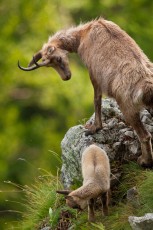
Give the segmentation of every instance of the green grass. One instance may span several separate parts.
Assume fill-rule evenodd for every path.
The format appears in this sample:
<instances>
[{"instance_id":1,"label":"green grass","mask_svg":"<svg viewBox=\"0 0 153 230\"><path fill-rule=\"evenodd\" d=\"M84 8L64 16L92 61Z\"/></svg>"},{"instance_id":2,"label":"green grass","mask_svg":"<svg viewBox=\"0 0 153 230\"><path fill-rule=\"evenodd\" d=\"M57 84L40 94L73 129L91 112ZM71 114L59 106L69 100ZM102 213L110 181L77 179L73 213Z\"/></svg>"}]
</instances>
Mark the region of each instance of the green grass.
<instances>
[{"instance_id":1,"label":"green grass","mask_svg":"<svg viewBox=\"0 0 153 230\"><path fill-rule=\"evenodd\" d=\"M136 164L132 162L123 166L123 176L121 180L120 184L118 188L117 194L115 194L117 201L118 199L118 204L112 207L110 207L110 211L109 216L104 218L103 221L106 230L131 230L131 228L128 222L128 217L132 215L139 216L143 215L148 212L153 212L153 191L152 193L153 185L153 171L149 170L145 170ZM133 201L129 203L124 197L128 189L133 188L131 187L136 186L138 193L138 194Z\"/></svg>"},{"instance_id":2,"label":"green grass","mask_svg":"<svg viewBox=\"0 0 153 230\"><path fill-rule=\"evenodd\" d=\"M152 214L153 210L153 171L146 171L145 175L145 179L141 185L139 187L139 192L140 200L142 208L138 211L138 215L143 215L147 212L151 212Z\"/></svg>"},{"instance_id":3,"label":"green grass","mask_svg":"<svg viewBox=\"0 0 153 230\"><path fill-rule=\"evenodd\" d=\"M80 212L69 208L65 205L65 201L64 196L55 193L57 189L64 189L58 177L53 176L48 173L47 175L40 177L31 187L25 186L24 188L26 195L26 210L23 216L23 220L18 224L18 229L28 230L35 229L40 229L43 225L52 226L52 229L56 229L62 211L68 212L71 216L68 221L71 227L68 229L78 230L76 229L84 230L88 229L113 230L132 230L128 222L128 217L132 215L141 216L148 212L153 212L153 171L149 170L145 170L140 167L136 164L132 162L123 166L123 175L117 190L113 198L116 202L114 206L110 205L109 212L109 216L103 218L100 211L96 211L96 223L89 223L87 219L88 219L87 210ZM133 202L129 202L125 199L125 195L128 189L134 186L138 187L137 188L138 194L135 200Z\"/></svg>"},{"instance_id":4,"label":"green grass","mask_svg":"<svg viewBox=\"0 0 153 230\"><path fill-rule=\"evenodd\" d=\"M39 226L44 225L50 222L50 223L50 225L54 223L57 218L57 213L56 214L55 212L54 218L50 221L49 211L50 210L57 210L55 211L58 212L58 207L63 203L62 199L60 199L59 195L58 197L55 191L58 189L61 189L62 185L59 181L58 177L52 176L51 174L47 174L38 178L33 185L29 186L25 186L23 189L25 193L26 197L25 206L26 209L24 214L23 215L23 221L20 222L18 228L24 230L39 229Z\"/></svg>"}]
</instances>

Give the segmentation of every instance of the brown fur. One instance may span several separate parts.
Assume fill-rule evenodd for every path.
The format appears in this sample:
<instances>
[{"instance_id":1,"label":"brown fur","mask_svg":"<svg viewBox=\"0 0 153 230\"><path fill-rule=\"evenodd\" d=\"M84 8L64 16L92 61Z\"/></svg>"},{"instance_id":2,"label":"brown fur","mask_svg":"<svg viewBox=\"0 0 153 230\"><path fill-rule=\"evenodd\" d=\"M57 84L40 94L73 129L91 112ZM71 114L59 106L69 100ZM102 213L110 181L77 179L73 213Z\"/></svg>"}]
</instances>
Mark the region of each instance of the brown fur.
<instances>
[{"instance_id":1,"label":"brown fur","mask_svg":"<svg viewBox=\"0 0 153 230\"><path fill-rule=\"evenodd\" d=\"M66 201L67 205L71 207L72 208L76 208L82 210L88 205L88 217L89 221L94 221L94 202L97 197L100 197L103 205L103 213L104 215L108 215L108 202L109 198L108 198L110 187L110 167L109 160L106 153L102 149L95 145L91 145L87 148L86 148L82 155L82 163L81 165L82 167L83 185L79 188L73 191L69 192L64 190L65 191L57 191L58 193L67 194Z\"/></svg>"},{"instance_id":2,"label":"brown fur","mask_svg":"<svg viewBox=\"0 0 153 230\"><path fill-rule=\"evenodd\" d=\"M65 30L61 31L50 37L48 43L45 44L40 52L42 55L42 60L50 60L50 63L46 66L53 66L59 73L64 81L70 79L70 73L67 56L65 50L69 52L76 52L80 57L88 69L91 81L94 88L95 122L92 124L85 127L89 130L88 134L91 134L102 128L101 115L101 98L103 94L115 98L119 105L121 110L127 121L136 131L141 143L142 154L137 161L141 165L151 165L153 162L153 156L151 142L151 135L144 127L140 119L139 113L142 108L153 106L153 65L147 57L132 38L115 23L99 18L101 19L96 20ZM56 61L56 56L60 56L63 64L63 70ZM56 48L52 54L48 54L48 50L51 46Z\"/></svg>"}]
</instances>

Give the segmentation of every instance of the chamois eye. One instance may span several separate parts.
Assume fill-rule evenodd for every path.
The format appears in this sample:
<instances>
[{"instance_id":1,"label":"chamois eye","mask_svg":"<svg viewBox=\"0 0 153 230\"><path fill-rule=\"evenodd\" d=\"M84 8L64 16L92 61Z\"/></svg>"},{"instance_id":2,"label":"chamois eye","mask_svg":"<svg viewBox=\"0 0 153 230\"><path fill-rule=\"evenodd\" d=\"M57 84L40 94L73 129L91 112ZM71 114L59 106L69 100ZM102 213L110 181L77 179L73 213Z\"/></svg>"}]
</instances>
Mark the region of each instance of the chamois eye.
<instances>
[{"instance_id":1,"label":"chamois eye","mask_svg":"<svg viewBox=\"0 0 153 230\"><path fill-rule=\"evenodd\" d=\"M55 50L55 47L51 46L53 47L49 47L48 50L49 55L50 54L54 52L53 51Z\"/></svg>"},{"instance_id":2,"label":"chamois eye","mask_svg":"<svg viewBox=\"0 0 153 230\"><path fill-rule=\"evenodd\" d=\"M52 48L49 48L48 50L48 54L49 52L51 55L52 51Z\"/></svg>"},{"instance_id":3,"label":"chamois eye","mask_svg":"<svg viewBox=\"0 0 153 230\"><path fill-rule=\"evenodd\" d=\"M56 60L59 64L60 63L62 62L62 58L61 57L57 57Z\"/></svg>"}]
</instances>

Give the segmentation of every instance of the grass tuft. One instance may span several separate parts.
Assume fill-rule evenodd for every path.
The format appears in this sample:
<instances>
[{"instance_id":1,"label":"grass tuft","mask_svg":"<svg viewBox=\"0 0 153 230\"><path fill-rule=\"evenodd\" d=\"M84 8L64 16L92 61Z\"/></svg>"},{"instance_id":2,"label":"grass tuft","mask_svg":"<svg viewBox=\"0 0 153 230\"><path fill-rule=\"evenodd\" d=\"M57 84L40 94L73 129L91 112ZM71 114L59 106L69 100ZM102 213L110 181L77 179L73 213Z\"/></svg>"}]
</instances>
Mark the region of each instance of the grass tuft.
<instances>
[{"instance_id":1,"label":"grass tuft","mask_svg":"<svg viewBox=\"0 0 153 230\"><path fill-rule=\"evenodd\" d=\"M47 225L50 221L49 214L49 210L58 210L58 208L63 202L62 197L60 197L56 194L56 190L61 189L62 187L61 183L59 181L58 177L52 176L51 174L47 174L49 175L42 176L37 179L33 185L29 186L24 186L25 198L26 198L25 205L26 210L23 216L23 221L19 223L19 229L28 230L35 229L39 229L39 226L43 225ZM57 213L55 213L54 217L51 224L55 222L54 219L57 219L56 216ZM45 222L47 222L48 223L43 223L45 218L47 218Z\"/></svg>"},{"instance_id":2,"label":"grass tuft","mask_svg":"<svg viewBox=\"0 0 153 230\"><path fill-rule=\"evenodd\" d=\"M130 163L123 166L123 175L120 181L120 184L115 192L113 199L116 199L115 205L110 205L109 212L109 216L103 218L100 211L95 211L97 223L89 223L88 218L87 209L81 212L68 208L65 204L65 199L63 195L56 194L56 190L64 189L58 177L53 176L49 173L44 176L39 177L36 181L31 187L27 186L23 187L26 194L26 210L23 216L23 221L19 223L18 229L28 230L35 229L37 230L49 225L53 229L65 229L63 230L70 229L68 230L77 229L84 230L88 229L113 230L132 230L128 222L128 217L133 215L138 216L143 215L148 212L153 212L153 194L152 190L153 186L153 171L144 169L140 167L135 163L129 162ZM138 194L134 198L132 201L127 201L126 196L127 190L135 186L136 186Z\"/></svg>"}]
</instances>

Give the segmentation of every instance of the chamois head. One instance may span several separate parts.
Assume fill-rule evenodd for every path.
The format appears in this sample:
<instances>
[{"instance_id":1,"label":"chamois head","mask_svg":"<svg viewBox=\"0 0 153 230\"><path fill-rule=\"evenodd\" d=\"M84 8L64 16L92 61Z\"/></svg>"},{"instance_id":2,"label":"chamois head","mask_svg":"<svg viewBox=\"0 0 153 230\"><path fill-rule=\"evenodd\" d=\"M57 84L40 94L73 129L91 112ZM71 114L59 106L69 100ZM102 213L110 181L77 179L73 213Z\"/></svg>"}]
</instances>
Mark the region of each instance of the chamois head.
<instances>
[{"instance_id":1,"label":"chamois head","mask_svg":"<svg viewBox=\"0 0 153 230\"><path fill-rule=\"evenodd\" d=\"M69 80L71 77L71 72L69 68L69 63L67 55L67 51L66 51L48 43L43 46L42 50L41 50L34 55L27 68L21 67L19 61L18 63L18 67L23 70L26 71L30 71L38 68L44 66L48 67L52 67L58 72L62 79L63 80ZM37 62L41 59L43 61L40 63Z\"/></svg>"},{"instance_id":2,"label":"chamois head","mask_svg":"<svg viewBox=\"0 0 153 230\"><path fill-rule=\"evenodd\" d=\"M71 208L81 210L85 209L87 205L87 200L82 198L80 198L76 195L78 194L73 194L73 191L63 190L57 190L56 192L60 194L66 195L65 196L66 200L66 204Z\"/></svg>"}]
</instances>

